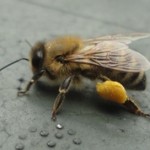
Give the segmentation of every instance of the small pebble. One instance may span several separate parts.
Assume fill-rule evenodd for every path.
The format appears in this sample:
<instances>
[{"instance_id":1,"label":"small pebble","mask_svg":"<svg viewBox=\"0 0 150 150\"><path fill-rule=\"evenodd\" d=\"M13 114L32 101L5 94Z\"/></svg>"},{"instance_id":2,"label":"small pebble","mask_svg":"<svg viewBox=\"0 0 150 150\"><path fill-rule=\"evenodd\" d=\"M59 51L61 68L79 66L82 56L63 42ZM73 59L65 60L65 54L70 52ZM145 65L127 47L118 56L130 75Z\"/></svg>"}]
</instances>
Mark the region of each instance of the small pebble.
<instances>
[{"instance_id":1,"label":"small pebble","mask_svg":"<svg viewBox=\"0 0 150 150\"><path fill-rule=\"evenodd\" d=\"M73 141L74 144L79 145L81 144L81 139L79 138L74 138Z\"/></svg>"},{"instance_id":2,"label":"small pebble","mask_svg":"<svg viewBox=\"0 0 150 150\"><path fill-rule=\"evenodd\" d=\"M66 132L70 135L75 135L76 133L76 131L72 129L70 129Z\"/></svg>"},{"instance_id":3,"label":"small pebble","mask_svg":"<svg viewBox=\"0 0 150 150\"><path fill-rule=\"evenodd\" d=\"M24 78L20 78L17 80L21 83L23 83L25 81Z\"/></svg>"},{"instance_id":4,"label":"small pebble","mask_svg":"<svg viewBox=\"0 0 150 150\"><path fill-rule=\"evenodd\" d=\"M123 133L126 131L123 129L118 129Z\"/></svg>"},{"instance_id":5,"label":"small pebble","mask_svg":"<svg viewBox=\"0 0 150 150\"><path fill-rule=\"evenodd\" d=\"M17 143L15 147L16 150L23 150L24 148L24 144L20 143Z\"/></svg>"},{"instance_id":6,"label":"small pebble","mask_svg":"<svg viewBox=\"0 0 150 150\"><path fill-rule=\"evenodd\" d=\"M59 132L57 132L56 134L55 132L55 136L58 140L59 139L63 138L63 134Z\"/></svg>"},{"instance_id":7,"label":"small pebble","mask_svg":"<svg viewBox=\"0 0 150 150\"><path fill-rule=\"evenodd\" d=\"M59 124L57 124L56 127L58 129L63 129L65 127L63 125Z\"/></svg>"},{"instance_id":8,"label":"small pebble","mask_svg":"<svg viewBox=\"0 0 150 150\"><path fill-rule=\"evenodd\" d=\"M48 141L47 144L48 147L55 147L56 146L56 142L52 141Z\"/></svg>"},{"instance_id":9,"label":"small pebble","mask_svg":"<svg viewBox=\"0 0 150 150\"><path fill-rule=\"evenodd\" d=\"M50 133L46 130L42 130L41 129L40 134L42 137L47 137L49 134Z\"/></svg>"}]
</instances>

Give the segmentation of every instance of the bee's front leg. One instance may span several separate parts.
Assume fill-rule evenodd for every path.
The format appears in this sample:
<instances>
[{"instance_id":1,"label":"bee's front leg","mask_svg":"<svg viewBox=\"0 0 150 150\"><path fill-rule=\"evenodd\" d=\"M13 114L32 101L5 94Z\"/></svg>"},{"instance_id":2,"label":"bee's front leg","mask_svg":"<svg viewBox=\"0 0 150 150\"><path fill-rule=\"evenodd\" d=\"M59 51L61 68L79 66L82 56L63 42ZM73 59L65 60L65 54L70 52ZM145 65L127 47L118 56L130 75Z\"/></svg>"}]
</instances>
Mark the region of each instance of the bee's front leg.
<instances>
[{"instance_id":1,"label":"bee's front leg","mask_svg":"<svg viewBox=\"0 0 150 150\"><path fill-rule=\"evenodd\" d=\"M43 70L39 70L41 71L33 75L32 79L29 81L25 89L18 92L17 95L20 96L26 94L30 89L33 84L42 76L45 71L46 70L41 69Z\"/></svg>"},{"instance_id":2,"label":"bee's front leg","mask_svg":"<svg viewBox=\"0 0 150 150\"><path fill-rule=\"evenodd\" d=\"M68 76L70 77L66 78L60 86L59 89L59 93L56 98L53 105L52 112L52 119L55 120L56 120L56 114L61 107L63 103L65 96L69 89L72 81L74 78L74 76Z\"/></svg>"}]
</instances>

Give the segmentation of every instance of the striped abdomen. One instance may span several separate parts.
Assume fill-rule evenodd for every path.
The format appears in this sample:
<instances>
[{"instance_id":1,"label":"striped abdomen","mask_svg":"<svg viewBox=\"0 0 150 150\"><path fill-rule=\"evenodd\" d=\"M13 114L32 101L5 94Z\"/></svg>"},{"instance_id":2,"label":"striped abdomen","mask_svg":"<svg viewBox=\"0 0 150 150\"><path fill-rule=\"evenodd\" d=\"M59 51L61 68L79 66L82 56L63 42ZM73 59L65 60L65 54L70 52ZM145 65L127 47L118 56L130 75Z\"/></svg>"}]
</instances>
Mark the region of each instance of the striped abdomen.
<instances>
[{"instance_id":1,"label":"striped abdomen","mask_svg":"<svg viewBox=\"0 0 150 150\"><path fill-rule=\"evenodd\" d=\"M140 90L144 90L146 87L146 76L144 72L137 72L139 73L131 72L124 72L112 70L108 70L108 72L106 68L105 72L107 77L108 77L112 80L114 80L118 81L123 84L126 88L131 89Z\"/></svg>"},{"instance_id":2,"label":"striped abdomen","mask_svg":"<svg viewBox=\"0 0 150 150\"><path fill-rule=\"evenodd\" d=\"M99 79L101 79L101 75L105 76L111 80L120 82L125 88L137 90L144 90L146 87L146 77L145 72L127 72L119 71L111 69L100 67L92 67L89 69L84 69L80 71L80 74L83 76L88 78L92 80Z\"/></svg>"}]
</instances>

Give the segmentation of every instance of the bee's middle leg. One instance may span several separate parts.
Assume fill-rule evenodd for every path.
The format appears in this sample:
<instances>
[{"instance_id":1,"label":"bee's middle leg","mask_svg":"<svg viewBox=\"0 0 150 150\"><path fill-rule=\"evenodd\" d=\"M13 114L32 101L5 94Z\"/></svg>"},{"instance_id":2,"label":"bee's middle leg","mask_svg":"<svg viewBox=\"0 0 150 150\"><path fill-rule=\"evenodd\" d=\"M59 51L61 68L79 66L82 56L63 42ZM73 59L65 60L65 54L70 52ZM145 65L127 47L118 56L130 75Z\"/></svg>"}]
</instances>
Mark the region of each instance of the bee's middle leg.
<instances>
[{"instance_id":1,"label":"bee's middle leg","mask_svg":"<svg viewBox=\"0 0 150 150\"><path fill-rule=\"evenodd\" d=\"M62 105L64 100L65 96L69 89L72 81L74 77L75 76L68 76L70 77L66 78L60 86L59 89L59 93L56 98L53 105L52 112L52 119L55 120L56 120L56 113L58 112Z\"/></svg>"}]
</instances>

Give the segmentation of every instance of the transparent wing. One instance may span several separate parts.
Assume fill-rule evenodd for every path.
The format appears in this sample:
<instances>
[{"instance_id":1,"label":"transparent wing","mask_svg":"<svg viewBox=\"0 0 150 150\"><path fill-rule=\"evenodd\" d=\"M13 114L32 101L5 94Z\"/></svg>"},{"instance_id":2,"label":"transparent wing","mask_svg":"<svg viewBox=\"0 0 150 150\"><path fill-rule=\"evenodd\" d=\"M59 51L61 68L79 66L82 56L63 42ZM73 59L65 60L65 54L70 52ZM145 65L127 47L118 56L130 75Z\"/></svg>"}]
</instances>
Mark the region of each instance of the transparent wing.
<instances>
[{"instance_id":1,"label":"transparent wing","mask_svg":"<svg viewBox=\"0 0 150 150\"><path fill-rule=\"evenodd\" d=\"M128 44L129 44L134 41L145 38L150 37L150 33L133 33L129 34L125 34L109 35L96 38L90 39L85 40L84 42L90 44L88 43L92 44L96 44L104 41L117 41L121 43Z\"/></svg>"},{"instance_id":2,"label":"transparent wing","mask_svg":"<svg viewBox=\"0 0 150 150\"><path fill-rule=\"evenodd\" d=\"M76 51L78 52L74 54L67 57L66 60L72 62L76 63L80 63L94 65L112 69L117 70L128 72L136 72L145 71L149 69L150 69L150 63L144 56L137 52L132 50L123 42L118 42L118 40L103 40L95 44L90 44L85 46L81 51Z\"/></svg>"}]
</instances>

